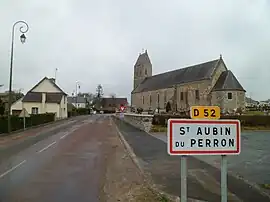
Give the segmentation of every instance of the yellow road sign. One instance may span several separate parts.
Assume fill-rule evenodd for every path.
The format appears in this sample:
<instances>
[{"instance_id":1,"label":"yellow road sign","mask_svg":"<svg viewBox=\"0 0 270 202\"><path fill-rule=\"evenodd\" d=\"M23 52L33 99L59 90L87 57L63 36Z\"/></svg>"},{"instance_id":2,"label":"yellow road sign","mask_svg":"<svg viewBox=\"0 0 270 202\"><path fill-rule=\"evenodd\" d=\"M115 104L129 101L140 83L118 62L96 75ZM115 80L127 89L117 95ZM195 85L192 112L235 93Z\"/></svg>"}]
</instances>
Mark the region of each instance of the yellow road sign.
<instances>
[{"instance_id":1,"label":"yellow road sign","mask_svg":"<svg viewBox=\"0 0 270 202\"><path fill-rule=\"evenodd\" d=\"M192 119L219 119L220 117L220 108L217 106L194 106L190 107L190 115Z\"/></svg>"}]
</instances>

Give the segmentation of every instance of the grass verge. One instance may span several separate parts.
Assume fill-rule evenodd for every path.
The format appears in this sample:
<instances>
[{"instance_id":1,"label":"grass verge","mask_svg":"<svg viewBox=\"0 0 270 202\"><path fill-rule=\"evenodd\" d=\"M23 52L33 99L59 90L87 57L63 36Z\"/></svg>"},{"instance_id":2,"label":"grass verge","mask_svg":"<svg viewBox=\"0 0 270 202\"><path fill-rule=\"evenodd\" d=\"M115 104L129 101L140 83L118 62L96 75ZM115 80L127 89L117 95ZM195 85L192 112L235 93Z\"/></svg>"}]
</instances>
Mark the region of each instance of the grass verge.
<instances>
[{"instance_id":1,"label":"grass verge","mask_svg":"<svg viewBox=\"0 0 270 202\"><path fill-rule=\"evenodd\" d=\"M243 131L270 131L270 127L259 126L255 127L246 126L242 126L241 129ZM167 128L166 126L156 125L152 125L150 132L167 132Z\"/></svg>"}]
</instances>

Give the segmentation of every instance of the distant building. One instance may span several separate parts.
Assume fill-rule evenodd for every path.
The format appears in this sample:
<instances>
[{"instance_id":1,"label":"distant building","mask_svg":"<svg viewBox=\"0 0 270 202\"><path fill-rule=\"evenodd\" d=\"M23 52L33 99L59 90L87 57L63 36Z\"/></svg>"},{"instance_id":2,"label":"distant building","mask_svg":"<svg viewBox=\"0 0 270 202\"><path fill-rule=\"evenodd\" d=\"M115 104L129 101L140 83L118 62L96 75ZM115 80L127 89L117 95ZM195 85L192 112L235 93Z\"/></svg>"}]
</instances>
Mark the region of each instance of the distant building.
<instances>
[{"instance_id":1,"label":"distant building","mask_svg":"<svg viewBox=\"0 0 270 202\"><path fill-rule=\"evenodd\" d=\"M19 114L22 110L24 107L29 114L51 113L55 113L56 118L59 119L66 118L67 116L67 94L56 84L54 79L50 79L46 77L45 77L31 89L26 93L26 95L14 103L11 107L11 113L14 114Z\"/></svg>"},{"instance_id":2,"label":"distant building","mask_svg":"<svg viewBox=\"0 0 270 202\"><path fill-rule=\"evenodd\" d=\"M119 110L120 108L120 106L126 106L124 107L128 106L128 103L127 98L119 98L115 97L117 98L101 98L101 105L100 110L111 112L115 112Z\"/></svg>"},{"instance_id":3,"label":"distant building","mask_svg":"<svg viewBox=\"0 0 270 202\"><path fill-rule=\"evenodd\" d=\"M66 98L68 99L67 100L69 104L71 104L76 108L86 108L87 102L86 98L79 96L76 97L70 96Z\"/></svg>"},{"instance_id":4,"label":"distant building","mask_svg":"<svg viewBox=\"0 0 270 202\"><path fill-rule=\"evenodd\" d=\"M245 90L231 71L228 70L221 56L217 59L183 68L155 75L152 75L152 65L146 50L144 53L140 54L134 66L134 72L133 89L131 93L131 103L132 107L139 108L146 110L165 109L169 102L174 111L189 111L190 106L199 105L215 105L220 106L221 109L227 111L233 110L236 108L245 108Z\"/></svg>"}]
</instances>

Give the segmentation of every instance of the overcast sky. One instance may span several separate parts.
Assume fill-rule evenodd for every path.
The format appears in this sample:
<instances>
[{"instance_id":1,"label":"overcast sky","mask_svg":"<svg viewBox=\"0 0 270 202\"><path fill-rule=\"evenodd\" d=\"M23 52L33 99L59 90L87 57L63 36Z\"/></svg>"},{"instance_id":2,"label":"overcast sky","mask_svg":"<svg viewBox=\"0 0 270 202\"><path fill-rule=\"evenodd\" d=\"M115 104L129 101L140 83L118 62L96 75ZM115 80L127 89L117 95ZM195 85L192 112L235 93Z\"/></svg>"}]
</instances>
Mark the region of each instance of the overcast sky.
<instances>
[{"instance_id":1,"label":"overcast sky","mask_svg":"<svg viewBox=\"0 0 270 202\"><path fill-rule=\"evenodd\" d=\"M103 85L105 96L114 93L118 96L129 96L132 89L133 66L142 49L147 49L153 65L154 74L218 58L221 53L227 66L234 73L246 90L248 95L260 100L270 98L270 2L266 0L228 0L224 1L212 0L190 0L186 1L178 0L135 0L48 0L44 1L30 0L21 1L15 0L0 0L0 83L5 85L0 91L8 89L8 84L10 57L11 33L12 24L18 20L25 20L29 25L29 30L26 34L27 40L25 44L21 44L19 39L20 33L17 28L15 38L14 61L13 88L18 89L22 88L24 93L45 76L54 77L55 68L58 68L56 82L65 91L70 94L75 90L76 81L81 82L81 91L88 92L95 92L95 88L99 83Z\"/></svg>"}]
</instances>

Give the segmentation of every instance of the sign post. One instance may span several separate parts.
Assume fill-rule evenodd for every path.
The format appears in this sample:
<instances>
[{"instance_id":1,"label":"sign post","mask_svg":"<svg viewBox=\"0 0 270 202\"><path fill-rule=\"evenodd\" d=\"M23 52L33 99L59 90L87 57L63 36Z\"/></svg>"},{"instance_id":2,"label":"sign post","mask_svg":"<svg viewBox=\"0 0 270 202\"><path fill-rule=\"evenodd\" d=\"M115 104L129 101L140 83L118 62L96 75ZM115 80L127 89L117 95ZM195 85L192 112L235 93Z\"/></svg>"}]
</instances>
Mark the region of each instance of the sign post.
<instances>
[{"instance_id":1,"label":"sign post","mask_svg":"<svg viewBox=\"0 0 270 202\"><path fill-rule=\"evenodd\" d=\"M29 117L30 117L29 113L27 112L25 108L23 108L19 116L19 117L23 118L24 131L26 127L26 119L24 118Z\"/></svg>"},{"instance_id":2,"label":"sign post","mask_svg":"<svg viewBox=\"0 0 270 202\"><path fill-rule=\"evenodd\" d=\"M168 122L168 135L167 133L168 143L167 147L169 155L181 155L181 202L187 202L187 172L186 155L221 155L221 202L227 202L227 160L226 155L236 155L240 154L240 140L240 132L241 132L239 120L219 120L220 116L220 111L219 107L213 106L201 106L197 107L191 107L190 113L192 119L169 119Z\"/></svg>"}]
</instances>

